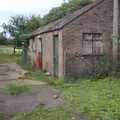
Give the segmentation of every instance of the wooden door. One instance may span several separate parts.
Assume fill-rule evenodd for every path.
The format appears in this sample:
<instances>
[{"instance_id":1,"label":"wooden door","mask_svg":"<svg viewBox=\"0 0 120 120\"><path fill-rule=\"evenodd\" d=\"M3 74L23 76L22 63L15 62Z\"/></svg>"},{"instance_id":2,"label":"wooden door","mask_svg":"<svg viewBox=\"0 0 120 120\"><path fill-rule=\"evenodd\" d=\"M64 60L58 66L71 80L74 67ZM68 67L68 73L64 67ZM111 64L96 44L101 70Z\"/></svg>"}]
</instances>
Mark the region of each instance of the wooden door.
<instances>
[{"instance_id":1,"label":"wooden door","mask_svg":"<svg viewBox=\"0 0 120 120\"><path fill-rule=\"evenodd\" d=\"M59 66L59 42L58 35L54 35L53 38L53 63L54 67L53 68L54 76L58 76Z\"/></svg>"},{"instance_id":2,"label":"wooden door","mask_svg":"<svg viewBox=\"0 0 120 120\"><path fill-rule=\"evenodd\" d=\"M40 68L42 71L42 65L43 61L42 63L43 57L43 49L42 42L42 38L39 38L39 50L40 62Z\"/></svg>"}]
</instances>

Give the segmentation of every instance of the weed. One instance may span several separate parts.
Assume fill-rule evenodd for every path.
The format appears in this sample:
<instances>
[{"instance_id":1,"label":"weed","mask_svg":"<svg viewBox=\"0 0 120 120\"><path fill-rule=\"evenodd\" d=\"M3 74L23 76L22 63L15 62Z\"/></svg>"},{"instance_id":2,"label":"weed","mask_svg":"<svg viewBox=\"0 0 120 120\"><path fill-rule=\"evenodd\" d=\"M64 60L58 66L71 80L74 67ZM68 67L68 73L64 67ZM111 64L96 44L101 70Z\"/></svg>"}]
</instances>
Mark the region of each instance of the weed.
<instances>
[{"instance_id":1,"label":"weed","mask_svg":"<svg viewBox=\"0 0 120 120\"><path fill-rule=\"evenodd\" d=\"M61 109L58 108L54 109L47 109L41 108L41 107L30 113L20 114L15 116L13 120L56 120L71 120L72 118L72 113L77 113L77 114L81 113L85 113L86 116L91 117L91 120L120 120L120 91L120 82L118 78L117 80L114 78L105 78L105 79L97 81L85 80L81 80L71 84L72 83L66 83L62 89L64 98L64 107L63 105ZM57 77L55 81L55 79L51 78L52 82L49 83L52 84L57 84L53 82L58 81Z\"/></svg>"},{"instance_id":2,"label":"weed","mask_svg":"<svg viewBox=\"0 0 120 120\"><path fill-rule=\"evenodd\" d=\"M9 85L8 86L8 91L10 95L16 96L29 91L30 88L26 85L17 85L11 84Z\"/></svg>"},{"instance_id":3,"label":"weed","mask_svg":"<svg viewBox=\"0 0 120 120\"><path fill-rule=\"evenodd\" d=\"M40 71L36 71L35 75L37 80L42 80L42 82L45 78L45 77L44 73Z\"/></svg>"},{"instance_id":4,"label":"weed","mask_svg":"<svg viewBox=\"0 0 120 120\"><path fill-rule=\"evenodd\" d=\"M64 79L60 79L52 77L48 79L47 82L49 85L57 86L65 84L64 83Z\"/></svg>"}]
</instances>

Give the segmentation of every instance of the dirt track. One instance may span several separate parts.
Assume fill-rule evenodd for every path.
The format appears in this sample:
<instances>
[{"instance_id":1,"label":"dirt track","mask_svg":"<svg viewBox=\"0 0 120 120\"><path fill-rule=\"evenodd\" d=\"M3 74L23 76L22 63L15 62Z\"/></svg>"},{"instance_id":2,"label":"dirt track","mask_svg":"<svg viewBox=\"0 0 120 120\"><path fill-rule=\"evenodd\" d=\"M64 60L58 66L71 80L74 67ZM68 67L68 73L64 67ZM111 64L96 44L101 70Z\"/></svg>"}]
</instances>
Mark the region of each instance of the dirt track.
<instances>
[{"instance_id":1,"label":"dirt track","mask_svg":"<svg viewBox=\"0 0 120 120\"><path fill-rule=\"evenodd\" d=\"M34 92L27 94L19 96L12 96L8 94L0 93L0 112L3 112L5 115L5 120L10 120L13 113L18 112L30 112L34 110L38 105L43 105L44 107L51 108L61 106L63 103L63 101L61 97L60 96L60 91L55 89L50 86L43 84L40 82L29 81L27 84L37 85L38 86L34 88ZM19 65L12 63L14 64L0 64L0 84L7 84L11 83L20 84L26 84L26 81L18 80L18 78L24 76L25 71L18 66Z\"/></svg>"}]
</instances>

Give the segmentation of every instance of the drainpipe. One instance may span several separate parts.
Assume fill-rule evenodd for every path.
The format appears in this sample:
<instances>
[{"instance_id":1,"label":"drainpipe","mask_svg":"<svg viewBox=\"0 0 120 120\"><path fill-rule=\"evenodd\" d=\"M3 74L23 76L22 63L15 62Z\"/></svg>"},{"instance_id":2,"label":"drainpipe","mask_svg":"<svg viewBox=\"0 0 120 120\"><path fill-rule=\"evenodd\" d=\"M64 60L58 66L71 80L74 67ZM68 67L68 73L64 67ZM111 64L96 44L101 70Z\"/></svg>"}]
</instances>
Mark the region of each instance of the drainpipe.
<instances>
[{"instance_id":1,"label":"drainpipe","mask_svg":"<svg viewBox=\"0 0 120 120\"><path fill-rule=\"evenodd\" d=\"M113 65L116 66L117 65L118 55L118 44L119 40L118 42L119 32L119 0L112 0L114 1L113 10Z\"/></svg>"}]
</instances>

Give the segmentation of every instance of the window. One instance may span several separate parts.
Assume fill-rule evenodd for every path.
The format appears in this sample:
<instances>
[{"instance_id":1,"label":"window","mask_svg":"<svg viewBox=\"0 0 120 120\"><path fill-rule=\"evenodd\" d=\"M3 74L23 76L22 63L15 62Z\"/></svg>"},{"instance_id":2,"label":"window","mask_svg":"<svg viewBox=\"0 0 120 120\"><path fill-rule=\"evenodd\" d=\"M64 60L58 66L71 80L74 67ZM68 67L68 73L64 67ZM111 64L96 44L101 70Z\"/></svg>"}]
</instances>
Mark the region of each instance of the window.
<instances>
[{"instance_id":1,"label":"window","mask_svg":"<svg viewBox=\"0 0 120 120\"><path fill-rule=\"evenodd\" d=\"M83 53L87 55L93 55L91 54L96 55L102 55L103 53L103 35L100 33L83 33Z\"/></svg>"}]
</instances>

